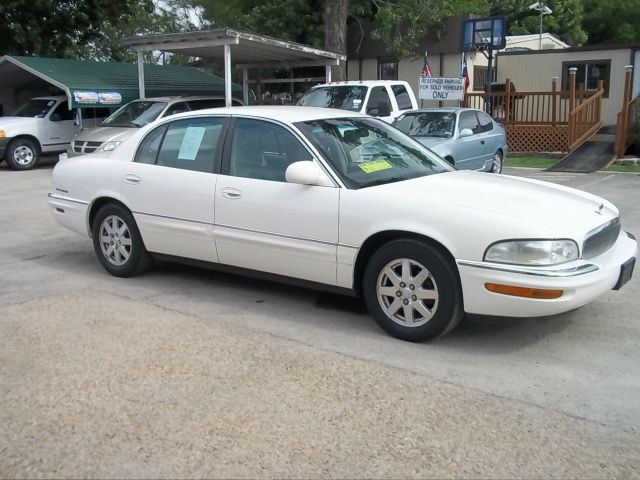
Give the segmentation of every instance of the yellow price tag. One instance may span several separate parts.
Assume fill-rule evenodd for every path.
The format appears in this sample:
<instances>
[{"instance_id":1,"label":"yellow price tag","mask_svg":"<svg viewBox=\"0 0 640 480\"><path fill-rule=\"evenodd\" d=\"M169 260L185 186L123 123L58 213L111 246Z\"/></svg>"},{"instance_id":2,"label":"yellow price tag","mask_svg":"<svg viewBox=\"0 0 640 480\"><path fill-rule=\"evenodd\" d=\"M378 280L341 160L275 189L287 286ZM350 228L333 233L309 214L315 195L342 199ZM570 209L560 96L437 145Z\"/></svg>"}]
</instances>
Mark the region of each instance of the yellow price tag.
<instances>
[{"instance_id":1,"label":"yellow price tag","mask_svg":"<svg viewBox=\"0 0 640 480\"><path fill-rule=\"evenodd\" d=\"M390 163L383 159L375 160L359 164L360 169L367 173L373 173L375 172L393 168L393 167Z\"/></svg>"}]
</instances>

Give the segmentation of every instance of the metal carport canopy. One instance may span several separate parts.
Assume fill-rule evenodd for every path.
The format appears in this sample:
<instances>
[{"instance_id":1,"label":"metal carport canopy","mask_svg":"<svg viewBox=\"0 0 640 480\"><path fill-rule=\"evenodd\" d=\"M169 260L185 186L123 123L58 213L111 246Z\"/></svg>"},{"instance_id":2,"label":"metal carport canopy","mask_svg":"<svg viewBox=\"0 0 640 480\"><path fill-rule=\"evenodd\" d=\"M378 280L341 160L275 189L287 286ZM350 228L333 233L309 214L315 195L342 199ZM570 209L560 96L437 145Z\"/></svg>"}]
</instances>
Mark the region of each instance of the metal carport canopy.
<instances>
[{"instance_id":1,"label":"metal carport canopy","mask_svg":"<svg viewBox=\"0 0 640 480\"><path fill-rule=\"evenodd\" d=\"M232 56L236 67L243 70L243 94L245 103L248 103L248 70L254 68L289 68L315 66L325 66L326 78L327 82L331 81L331 66L346 62L346 55L318 49L304 45L275 38L231 29L219 29L181 33L138 36L125 39L121 45L136 50L138 54L139 82L140 98L144 98L144 90L143 53L149 51L163 51L201 58L224 59L226 105L231 106L231 68Z\"/></svg>"}]
</instances>

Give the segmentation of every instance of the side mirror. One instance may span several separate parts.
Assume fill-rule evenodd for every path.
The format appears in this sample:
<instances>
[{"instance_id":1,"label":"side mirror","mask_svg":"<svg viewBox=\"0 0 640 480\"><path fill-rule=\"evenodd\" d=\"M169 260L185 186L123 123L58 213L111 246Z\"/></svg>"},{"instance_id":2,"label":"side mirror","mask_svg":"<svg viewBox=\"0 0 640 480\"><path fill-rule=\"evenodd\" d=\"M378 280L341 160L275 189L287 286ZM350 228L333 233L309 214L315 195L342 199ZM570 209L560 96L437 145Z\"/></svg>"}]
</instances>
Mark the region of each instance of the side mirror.
<instances>
[{"instance_id":1,"label":"side mirror","mask_svg":"<svg viewBox=\"0 0 640 480\"><path fill-rule=\"evenodd\" d=\"M61 115L57 113L52 113L50 117L50 121L54 122L58 122L62 120L62 119Z\"/></svg>"},{"instance_id":2,"label":"side mirror","mask_svg":"<svg viewBox=\"0 0 640 480\"><path fill-rule=\"evenodd\" d=\"M470 129L468 128L466 128L459 132L458 138L462 138L469 137L473 135L473 131Z\"/></svg>"},{"instance_id":3,"label":"side mirror","mask_svg":"<svg viewBox=\"0 0 640 480\"><path fill-rule=\"evenodd\" d=\"M332 185L323 170L314 161L301 161L290 164L287 168L285 174L285 178L288 183L292 183L304 185L317 185L328 186Z\"/></svg>"}]
</instances>

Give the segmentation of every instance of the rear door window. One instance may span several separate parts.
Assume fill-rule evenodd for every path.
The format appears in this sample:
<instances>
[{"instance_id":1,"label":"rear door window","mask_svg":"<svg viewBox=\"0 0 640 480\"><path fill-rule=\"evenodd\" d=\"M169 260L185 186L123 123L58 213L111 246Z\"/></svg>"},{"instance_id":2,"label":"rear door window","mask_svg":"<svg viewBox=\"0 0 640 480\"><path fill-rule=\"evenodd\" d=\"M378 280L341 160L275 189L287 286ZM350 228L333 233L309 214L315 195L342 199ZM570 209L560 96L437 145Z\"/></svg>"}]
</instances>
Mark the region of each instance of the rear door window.
<instances>
[{"instance_id":1,"label":"rear door window","mask_svg":"<svg viewBox=\"0 0 640 480\"><path fill-rule=\"evenodd\" d=\"M410 95L404 85L400 84L398 85L394 85L391 87L396 99L398 106L399 110L408 110L413 108Z\"/></svg>"}]
</instances>

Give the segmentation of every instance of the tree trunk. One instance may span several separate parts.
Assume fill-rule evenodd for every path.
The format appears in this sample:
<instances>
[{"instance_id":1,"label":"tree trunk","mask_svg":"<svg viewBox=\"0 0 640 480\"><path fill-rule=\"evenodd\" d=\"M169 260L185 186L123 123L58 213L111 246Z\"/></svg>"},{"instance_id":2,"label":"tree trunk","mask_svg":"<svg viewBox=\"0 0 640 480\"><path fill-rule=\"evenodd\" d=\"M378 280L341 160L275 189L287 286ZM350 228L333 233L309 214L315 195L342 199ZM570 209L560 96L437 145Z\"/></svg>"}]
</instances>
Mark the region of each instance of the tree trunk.
<instances>
[{"instance_id":1,"label":"tree trunk","mask_svg":"<svg viewBox=\"0 0 640 480\"><path fill-rule=\"evenodd\" d=\"M324 48L329 51L346 54L347 23L347 19L349 7L349 0L324 0L324 31L325 35ZM332 67L332 81L338 81L346 80L346 64L343 62L338 66Z\"/></svg>"}]
</instances>

